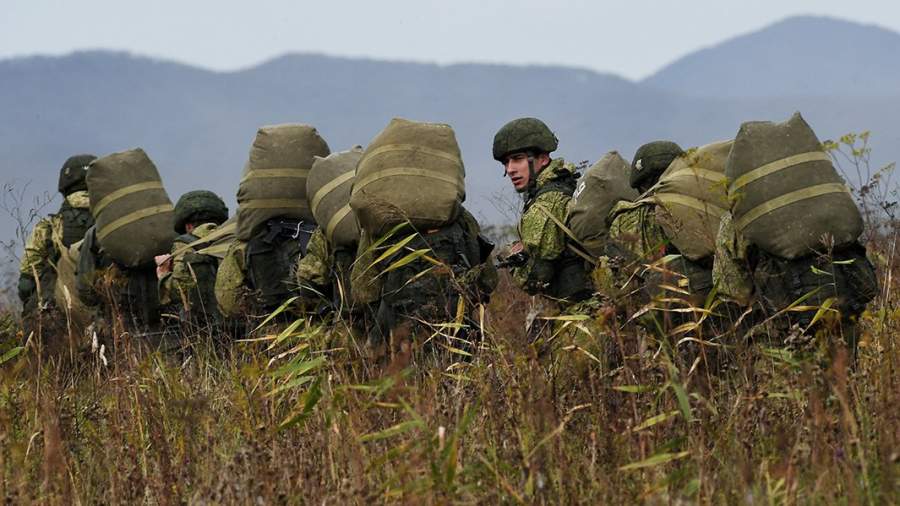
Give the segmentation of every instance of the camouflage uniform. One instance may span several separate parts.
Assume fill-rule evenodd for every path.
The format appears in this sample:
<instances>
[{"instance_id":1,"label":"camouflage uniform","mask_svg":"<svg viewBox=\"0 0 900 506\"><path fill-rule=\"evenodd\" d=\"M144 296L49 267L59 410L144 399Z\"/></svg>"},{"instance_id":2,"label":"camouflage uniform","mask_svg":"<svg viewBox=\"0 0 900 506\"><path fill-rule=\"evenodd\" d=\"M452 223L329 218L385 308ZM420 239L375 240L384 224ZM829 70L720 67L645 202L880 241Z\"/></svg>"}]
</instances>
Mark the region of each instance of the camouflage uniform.
<instances>
[{"instance_id":1,"label":"camouflage uniform","mask_svg":"<svg viewBox=\"0 0 900 506\"><path fill-rule=\"evenodd\" d=\"M454 223L440 229L420 234L397 253L377 264L373 262L392 244L390 240L376 248L366 233L362 233L356 261L350 272L352 298L355 304L368 307L370 312L375 313L380 335L370 335L370 339L383 339L399 326L408 326L413 333L429 323L445 323L466 316L465 303L485 303L496 285L498 278L495 266L487 260L490 253L490 244L479 237L480 227L472 215L465 208ZM427 255L441 264L437 265L423 257L389 271L385 270L413 250L430 249ZM402 230L396 234L398 238L405 236Z\"/></svg>"},{"instance_id":2,"label":"camouflage uniform","mask_svg":"<svg viewBox=\"0 0 900 506\"><path fill-rule=\"evenodd\" d=\"M350 311L352 301L349 274L356 255L356 247L351 251L346 248L334 248L328 241L324 232L321 228L317 228L310 238L305 255L298 260L296 272L296 279L305 304L308 310L323 311L328 307Z\"/></svg>"},{"instance_id":3,"label":"camouflage uniform","mask_svg":"<svg viewBox=\"0 0 900 506\"><path fill-rule=\"evenodd\" d=\"M250 241L234 241L219 264L214 290L219 309L225 317L234 318L249 312L268 312L277 308L292 295L296 287L295 270L299 259L306 255L309 241L315 230L314 224L276 218L268 221ZM260 275L258 283L253 280L255 275ZM254 261L256 251L261 255Z\"/></svg>"},{"instance_id":4,"label":"camouflage uniform","mask_svg":"<svg viewBox=\"0 0 900 506\"><path fill-rule=\"evenodd\" d=\"M172 305L183 305L189 298L189 294L197 289L197 280L186 259L186 255L197 252L192 248L186 247L192 240L184 236L179 236L173 243L172 252L172 270L161 277L159 281L159 291L160 303L165 306ZM190 234L194 240L203 239L218 229L218 223L205 223L194 228Z\"/></svg>"},{"instance_id":5,"label":"camouflage uniform","mask_svg":"<svg viewBox=\"0 0 900 506\"><path fill-rule=\"evenodd\" d=\"M96 227L91 227L86 234L81 247L76 272L76 288L79 297L88 307L105 308L107 321L111 322L121 317L126 329L139 331L154 327L159 323L159 305L158 282L155 265L132 267L121 266L103 250L96 236Z\"/></svg>"},{"instance_id":6,"label":"camouflage uniform","mask_svg":"<svg viewBox=\"0 0 900 506\"><path fill-rule=\"evenodd\" d=\"M733 300L743 306L749 305L753 291L753 284L752 275L748 263L748 252L749 246L744 238L735 232L731 212L723 215L719 231L716 238L716 249L713 267L713 283L719 295Z\"/></svg>"},{"instance_id":7,"label":"camouflage uniform","mask_svg":"<svg viewBox=\"0 0 900 506\"><path fill-rule=\"evenodd\" d=\"M767 332L778 340L783 339L795 324L801 329L811 325L818 308L827 304L840 315L839 323L843 336L851 350L855 351L856 343L855 321L879 290L874 267L866 256L866 248L857 242L837 248L828 255L815 253L795 259L784 259L760 250L751 244L734 228L732 215L728 213L723 217L717 237L713 274L714 283L719 294L732 300L744 308L753 306L755 310L746 320L748 326L763 320L767 328L754 327L753 334ZM814 309L802 311L783 311L802 300L802 305ZM824 320L836 320L826 312Z\"/></svg>"},{"instance_id":8,"label":"camouflage uniform","mask_svg":"<svg viewBox=\"0 0 900 506\"><path fill-rule=\"evenodd\" d=\"M565 223L572 194L577 176L573 165L567 164L561 159L556 159L537 174L535 184L526 194L523 213L519 223L518 232L526 258L525 264L511 268L511 273L517 284L530 294L546 293L552 296L563 296L560 287L560 263L566 261L581 262L571 258L571 254L567 250L568 239L565 231L561 229L557 223Z\"/></svg>"},{"instance_id":9,"label":"camouflage uniform","mask_svg":"<svg viewBox=\"0 0 900 506\"><path fill-rule=\"evenodd\" d=\"M64 195L64 202L57 213L41 220L36 224L27 240L20 266L20 276L18 286L19 296L23 303L23 313L28 314L34 312L39 306L46 307L52 299L56 276L56 263L64 249L81 239L87 229L94 223L89 210L90 206L86 184L87 165L96 158L92 155L76 155L66 160L60 172L58 188L59 192ZM40 289L40 302L37 294Z\"/></svg>"},{"instance_id":10,"label":"camouflage uniform","mask_svg":"<svg viewBox=\"0 0 900 506\"><path fill-rule=\"evenodd\" d=\"M220 264L217 272L215 286L215 295L219 310L224 316L233 318L241 315L251 291L247 286L246 281L245 257L247 242L237 240L232 243Z\"/></svg>"},{"instance_id":11,"label":"camouflage uniform","mask_svg":"<svg viewBox=\"0 0 900 506\"><path fill-rule=\"evenodd\" d=\"M174 212L175 222L175 232L181 234L174 240L170 258L171 270L160 277L159 285L160 303L171 311L179 314L180 320L192 320L199 324L201 319L208 323L217 319L218 313L214 293L215 278L218 261L216 257L200 253L188 245L205 238L217 231L219 226L228 219L228 208L219 196L208 190L194 190L181 196L175 206Z\"/></svg>"}]
</instances>

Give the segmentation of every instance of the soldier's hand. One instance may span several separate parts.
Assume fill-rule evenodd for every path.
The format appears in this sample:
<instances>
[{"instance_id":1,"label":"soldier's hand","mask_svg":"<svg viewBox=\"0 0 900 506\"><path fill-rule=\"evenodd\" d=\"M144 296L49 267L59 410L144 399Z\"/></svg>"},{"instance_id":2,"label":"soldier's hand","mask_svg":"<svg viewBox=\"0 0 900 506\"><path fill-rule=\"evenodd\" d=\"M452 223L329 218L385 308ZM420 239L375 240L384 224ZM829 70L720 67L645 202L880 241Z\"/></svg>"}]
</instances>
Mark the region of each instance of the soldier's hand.
<instances>
[{"instance_id":1,"label":"soldier's hand","mask_svg":"<svg viewBox=\"0 0 900 506\"><path fill-rule=\"evenodd\" d=\"M155 260L157 267L156 271L158 279L162 279L165 275L172 272L173 264L173 260L172 255L168 254L163 255L159 255L155 256Z\"/></svg>"},{"instance_id":2,"label":"soldier's hand","mask_svg":"<svg viewBox=\"0 0 900 506\"><path fill-rule=\"evenodd\" d=\"M497 267L504 268L516 267L522 265L526 262L526 258L523 244L518 241L504 248L504 250L497 257L498 262Z\"/></svg>"}]
</instances>

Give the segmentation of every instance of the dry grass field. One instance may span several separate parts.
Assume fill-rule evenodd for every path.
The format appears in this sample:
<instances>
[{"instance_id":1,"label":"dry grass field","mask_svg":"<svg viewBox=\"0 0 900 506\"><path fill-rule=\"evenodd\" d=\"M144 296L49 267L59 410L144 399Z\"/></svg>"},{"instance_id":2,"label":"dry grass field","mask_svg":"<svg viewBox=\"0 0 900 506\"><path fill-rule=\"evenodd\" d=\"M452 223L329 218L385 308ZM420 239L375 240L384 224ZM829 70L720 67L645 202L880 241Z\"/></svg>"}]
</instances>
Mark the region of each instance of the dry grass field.
<instances>
[{"instance_id":1,"label":"dry grass field","mask_svg":"<svg viewBox=\"0 0 900 506\"><path fill-rule=\"evenodd\" d=\"M25 338L11 315L3 320L6 345L0 352L0 495L7 503L94 504L749 504L900 504L900 283L896 228L870 239L870 255L878 266L881 291L859 322L861 341L855 363L837 338L822 330L801 347L704 334L704 327L662 325L652 334L605 306L586 314L531 322L550 327L534 342L525 328L534 303L505 280L473 325L483 329L483 341L469 346L455 340L456 324L442 325L428 345L376 360L342 323L308 319L272 331L270 327L231 340L201 332L171 342L169 351L149 350L138 336L110 335L104 348L51 358L40 352L41 343L59 336L32 336L26 348L17 347Z\"/></svg>"}]
</instances>

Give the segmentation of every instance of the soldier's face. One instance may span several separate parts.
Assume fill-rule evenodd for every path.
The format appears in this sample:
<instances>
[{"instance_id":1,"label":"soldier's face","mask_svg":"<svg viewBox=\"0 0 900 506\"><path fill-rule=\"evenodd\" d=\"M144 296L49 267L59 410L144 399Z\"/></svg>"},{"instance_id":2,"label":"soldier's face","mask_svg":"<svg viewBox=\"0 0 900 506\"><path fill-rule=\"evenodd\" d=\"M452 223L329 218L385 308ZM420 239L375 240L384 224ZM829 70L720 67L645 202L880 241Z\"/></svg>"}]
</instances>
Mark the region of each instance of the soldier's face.
<instances>
[{"instance_id":1,"label":"soldier's face","mask_svg":"<svg viewBox=\"0 0 900 506\"><path fill-rule=\"evenodd\" d=\"M509 156L504 163L505 173L508 176L516 191L521 192L525 191L529 187L530 179L529 162L527 153L517 153ZM541 154L534 157L534 170L536 175L549 161L549 157L545 154Z\"/></svg>"},{"instance_id":2,"label":"soldier's face","mask_svg":"<svg viewBox=\"0 0 900 506\"><path fill-rule=\"evenodd\" d=\"M505 162L505 174L508 176L516 191L522 191L526 189L528 185L530 176L529 169L529 163L527 154L523 153L509 155Z\"/></svg>"}]
</instances>

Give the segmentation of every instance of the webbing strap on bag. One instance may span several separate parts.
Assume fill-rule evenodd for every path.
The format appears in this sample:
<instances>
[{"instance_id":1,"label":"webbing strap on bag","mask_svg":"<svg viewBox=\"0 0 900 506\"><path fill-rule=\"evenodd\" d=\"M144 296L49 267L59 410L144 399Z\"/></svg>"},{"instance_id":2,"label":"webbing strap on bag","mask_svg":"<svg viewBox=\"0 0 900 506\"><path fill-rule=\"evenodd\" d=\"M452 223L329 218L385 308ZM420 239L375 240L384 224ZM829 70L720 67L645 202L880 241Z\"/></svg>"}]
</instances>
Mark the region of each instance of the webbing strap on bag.
<instances>
[{"instance_id":1,"label":"webbing strap on bag","mask_svg":"<svg viewBox=\"0 0 900 506\"><path fill-rule=\"evenodd\" d=\"M150 216L166 212L173 212L175 208L170 204L155 206L135 211L115 220L98 230L97 235L99 241L103 239L120 228Z\"/></svg>"},{"instance_id":2,"label":"webbing strap on bag","mask_svg":"<svg viewBox=\"0 0 900 506\"><path fill-rule=\"evenodd\" d=\"M812 151L791 156L770 162L750 171L735 179L731 184L729 190L733 192L761 178L790 167L814 161L826 161L831 162L830 156L823 151Z\"/></svg>"},{"instance_id":3,"label":"webbing strap on bag","mask_svg":"<svg viewBox=\"0 0 900 506\"><path fill-rule=\"evenodd\" d=\"M338 211L329 221L326 227L325 232L326 236L331 244L333 242L333 234L338 225L342 222L344 218L348 216L352 211L351 207L347 204Z\"/></svg>"},{"instance_id":4,"label":"webbing strap on bag","mask_svg":"<svg viewBox=\"0 0 900 506\"><path fill-rule=\"evenodd\" d=\"M382 170L356 181L353 188L352 193L355 194L367 185L379 180L390 177L401 176L413 176L427 178L440 181L457 186L459 188L464 186L459 176L451 176L424 169L412 167L397 167L383 170Z\"/></svg>"},{"instance_id":5,"label":"webbing strap on bag","mask_svg":"<svg viewBox=\"0 0 900 506\"><path fill-rule=\"evenodd\" d=\"M664 176L660 181L668 181L672 179L683 177L690 177L696 179L704 179L714 183L718 183L724 180L725 176L723 173L697 167L684 167Z\"/></svg>"},{"instance_id":6,"label":"webbing strap on bag","mask_svg":"<svg viewBox=\"0 0 900 506\"><path fill-rule=\"evenodd\" d=\"M638 203L646 203L666 205L667 204L675 204L685 206L706 214L710 214L717 218L721 218L726 213L726 209L724 209L711 203L686 195L666 193L660 193L650 197L646 197L638 201Z\"/></svg>"},{"instance_id":7,"label":"webbing strap on bag","mask_svg":"<svg viewBox=\"0 0 900 506\"><path fill-rule=\"evenodd\" d=\"M563 231L575 244L567 244L568 249L593 265L597 265L597 260L594 256L587 252L586 246L575 236L574 232L555 216L544 206L540 203L536 203L532 205L541 211Z\"/></svg>"},{"instance_id":8,"label":"webbing strap on bag","mask_svg":"<svg viewBox=\"0 0 900 506\"><path fill-rule=\"evenodd\" d=\"M184 245L173 252L171 256L176 257L185 252L194 249L198 246L210 243L215 241L230 234L235 234L237 227L237 223L234 221L225 226L218 228L209 234L203 237ZM211 248L216 246L210 246Z\"/></svg>"},{"instance_id":9,"label":"webbing strap on bag","mask_svg":"<svg viewBox=\"0 0 900 506\"><path fill-rule=\"evenodd\" d=\"M239 203L239 208L244 210L249 209L278 209L282 208L297 209L308 209L307 203L299 199L254 199Z\"/></svg>"},{"instance_id":10,"label":"webbing strap on bag","mask_svg":"<svg viewBox=\"0 0 900 506\"><path fill-rule=\"evenodd\" d=\"M223 260L225 256L231 245L229 242L225 242L225 243L213 245L199 250L196 252L199 254L207 255L215 257Z\"/></svg>"},{"instance_id":11,"label":"webbing strap on bag","mask_svg":"<svg viewBox=\"0 0 900 506\"><path fill-rule=\"evenodd\" d=\"M93 207L93 215L98 216L103 209L116 200L128 195L142 191L158 189L163 189L162 181L149 181L126 186L114 191L98 201Z\"/></svg>"},{"instance_id":12,"label":"webbing strap on bag","mask_svg":"<svg viewBox=\"0 0 900 506\"><path fill-rule=\"evenodd\" d=\"M242 183L250 179L273 178L304 178L308 177L309 169L293 168L273 168L269 169L253 169L247 172L242 178L240 182Z\"/></svg>"},{"instance_id":13,"label":"webbing strap on bag","mask_svg":"<svg viewBox=\"0 0 900 506\"><path fill-rule=\"evenodd\" d=\"M419 152L428 155L444 159L461 165L462 163L460 156L454 153L447 152L424 146L412 144L390 144L381 146L370 151L365 156L364 160L386 153L396 151L401 151L407 153Z\"/></svg>"},{"instance_id":14,"label":"webbing strap on bag","mask_svg":"<svg viewBox=\"0 0 900 506\"><path fill-rule=\"evenodd\" d=\"M352 179L355 175L354 171L349 171L335 178L323 186L315 193L310 201L310 207L313 214L317 214L317 210L323 199L332 191L344 183Z\"/></svg>"},{"instance_id":15,"label":"webbing strap on bag","mask_svg":"<svg viewBox=\"0 0 900 506\"><path fill-rule=\"evenodd\" d=\"M783 207L802 201L828 194L837 193L849 193L846 187L843 183L826 183L805 188L785 194L765 202L753 208L735 221L735 226L737 230L742 231L756 220L765 215Z\"/></svg>"}]
</instances>

